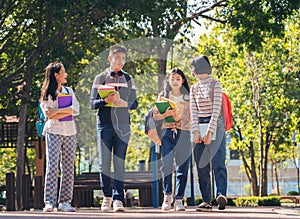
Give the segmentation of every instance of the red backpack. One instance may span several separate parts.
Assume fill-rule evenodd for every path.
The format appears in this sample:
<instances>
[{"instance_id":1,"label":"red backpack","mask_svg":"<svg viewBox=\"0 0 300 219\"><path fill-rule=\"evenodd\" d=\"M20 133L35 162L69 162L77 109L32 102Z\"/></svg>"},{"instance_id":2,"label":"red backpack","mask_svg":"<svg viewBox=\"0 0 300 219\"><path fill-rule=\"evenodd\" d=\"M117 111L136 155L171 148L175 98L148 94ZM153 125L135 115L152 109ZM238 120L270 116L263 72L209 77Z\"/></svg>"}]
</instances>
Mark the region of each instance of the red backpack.
<instances>
[{"instance_id":1,"label":"red backpack","mask_svg":"<svg viewBox=\"0 0 300 219\"><path fill-rule=\"evenodd\" d=\"M224 123L225 125L225 130L228 131L232 126L232 110L230 101L227 95L223 92L222 93L222 106L221 108L223 112ZM213 103L213 96L215 84L218 81L214 80L213 81L211 84L210 91L210 96Z\"/></svg>"}]
</instances>

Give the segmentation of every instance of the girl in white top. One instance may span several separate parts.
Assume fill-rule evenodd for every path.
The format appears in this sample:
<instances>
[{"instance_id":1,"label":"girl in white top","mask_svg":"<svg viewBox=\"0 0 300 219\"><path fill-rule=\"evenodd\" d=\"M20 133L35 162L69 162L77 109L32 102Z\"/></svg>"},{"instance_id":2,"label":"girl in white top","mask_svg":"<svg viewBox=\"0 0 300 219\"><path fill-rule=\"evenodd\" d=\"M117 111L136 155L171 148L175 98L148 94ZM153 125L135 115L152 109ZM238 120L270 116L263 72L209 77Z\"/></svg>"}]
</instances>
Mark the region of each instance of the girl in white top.
<instances>
[{"instance_id":1,"label":"girl in white top","mask_svg":"<svg viewBox=\"0 0 300 219\"><path fill-rule=\"evenodd\" d=\"M76 148L76 128L73 116L79 115L79 104L72 88L63 86L67 81L67 76L68 76L62 63L58 62L52 62L46 68L45 79L41 91L41 96L40 100L42 109L47 119L43 132L46 143L46 167L44 197L45 207L43 212L52 212L57 203L58 165L60 160L61 177L58 204L58 210L63 211L76 211L70 204L73 196L74 172L74 164ZM69 107L62 108L58 108L58 94L67 94L71 95L72 103ZM59 121L68 116L71 118L66 121Z\"/></svg>"},{"instance_id":2,"label":"girl in white top","mask_svg":"<svg viewBox=\"0 0 300 219\"><path fill-rule=\"evenodd\" d=\"M174 197L175 201L174 206L174 211L186 211L182 201L184 197L188 176L189 162L191 154L190 130L189 87L187 80L183 72L177 68L173 68L166 77L164 91L158 96L168 98L176 103L176 109L168 109L165 113L160 114L157 108L154 108L153 115L154 120L163 120L162 129L161 147L162 163L161 170L163 181L163 187L164 199L162 205L162 210L166 211L170 210L173 197L173 188L172 183L176 184L176 188L174 192ZM176 182L172 182L172 177L174 169L174 161L175 159L176 177ZM173 116L174 122L165 122L165 117Z\"/></svg>"}]
</instances>

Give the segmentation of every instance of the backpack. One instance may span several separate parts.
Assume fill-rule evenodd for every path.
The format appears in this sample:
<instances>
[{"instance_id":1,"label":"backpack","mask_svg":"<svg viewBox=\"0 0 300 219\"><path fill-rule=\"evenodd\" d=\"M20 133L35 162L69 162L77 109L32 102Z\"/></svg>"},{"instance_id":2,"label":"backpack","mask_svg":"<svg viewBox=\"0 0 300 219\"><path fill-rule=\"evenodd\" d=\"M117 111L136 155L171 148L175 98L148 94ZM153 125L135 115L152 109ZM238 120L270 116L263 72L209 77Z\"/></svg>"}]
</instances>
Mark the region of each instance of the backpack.
<instances>
[{"instance_id":1,"label":"backpack","mask_svg":"<svg viewBox=\"0 0 300 219\"><path fill-rule=\"evenodd\" d=\"M163 120L158 121L154 120L153 115L153 108L151 108L148 112L145 117L145 126L144 133L148 136L150 140L157 144L160 144L160 137L162 129L161 130Z\"/></svg>"},{"instance_id":2,"label":"backpack","mask_svg":"<svg viewBox=\"0 0 300 219\"><path fill-rule=\"evenodd\" d=\"M38 106L38 119L35 125L36 125L36 127L37 133L39 137L43 137L43 131L46 120L46 116L45 116L43 111L40 105L41 104L39 101Z\"/></svg>"},{"instance_id":3,"label":"backpack","mask_svg":"<svg viewBox=\"0 0 300 219\"><path fill-rule=\"evenodd\" d=\"M227 95L223 92L222 93L222 103L221 110L222 108L224 122L225 128L226 131L230 130L230 129L232 126L232 110L230 101ZM214 80L213 81L211 84L210 91L210 97L213 102L213 96L215 84L218 81Z\"/></svg>"}]
</instances>

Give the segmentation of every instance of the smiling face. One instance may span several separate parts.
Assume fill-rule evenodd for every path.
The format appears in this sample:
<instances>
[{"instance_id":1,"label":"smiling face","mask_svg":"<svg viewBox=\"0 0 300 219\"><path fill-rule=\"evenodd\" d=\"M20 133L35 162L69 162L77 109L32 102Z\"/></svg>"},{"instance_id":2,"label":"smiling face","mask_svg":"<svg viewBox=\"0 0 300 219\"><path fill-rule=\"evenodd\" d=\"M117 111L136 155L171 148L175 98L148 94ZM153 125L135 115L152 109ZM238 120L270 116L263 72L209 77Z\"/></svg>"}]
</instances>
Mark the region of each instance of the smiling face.
<instances>
[{"instance_id":1,"label":"smiling face","mask_svg":"<svg viewBox=\"0 0 300 219\"><path fill-rule=\"evenodd\" d=\"M65 70L64 66L62 64L60 71L57 73L55 73L55 77L58 85L61 85L67 83L67 79L68 75L66 71Z\"/></svg>"},{"instance_id":2,"label":"smiling face","mask_svg":"<svg viewBox=\"0 0 300 219\"><path fill-rule=\"evenodd\" d=\"M172 73L169 75L168 82L173 91L179 91L184 81L184 80L181 76L180 74L176 73Z\"/></svg>"},{"instance_id":3,"label":"smiling face","mask_svg":"<svg viewBox=\"0 0 300 219\"><path fill-rule=\"evenodd\" d=\"M114 71L114 72L118 72L122 69L125 64L126 60L126 54L122 52L117 52L113 54L108 57L108 59L110 63L110 69Z\"/></svg>"}]
</instances>

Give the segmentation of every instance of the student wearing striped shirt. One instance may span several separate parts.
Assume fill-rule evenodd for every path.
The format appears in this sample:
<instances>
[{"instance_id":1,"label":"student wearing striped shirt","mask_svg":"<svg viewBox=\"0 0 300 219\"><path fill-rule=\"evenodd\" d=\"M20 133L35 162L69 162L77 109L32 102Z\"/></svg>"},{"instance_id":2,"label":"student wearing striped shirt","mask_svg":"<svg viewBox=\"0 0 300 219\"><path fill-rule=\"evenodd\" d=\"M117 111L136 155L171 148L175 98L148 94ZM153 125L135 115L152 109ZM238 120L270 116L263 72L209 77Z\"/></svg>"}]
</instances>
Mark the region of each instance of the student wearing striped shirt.
<instances>
[{"instance_id":1,"label":"student wearing striped shirt","mask_svg":"<svg viewBox=\"0 0 300 219\"><path fill-rule=\"evenodd\" d=\"M226 141L224 120L221 112L222 98L222 88L219 82L215 82L214 93L212 93L211 85L215 79L211 75L212 69L207 56L198 56L190 61L191 70L193 75L198 79L197 83L191 86L190 94L191 126L191 131L194 144L194 155L197 168L199 185L203 201L196 209L198 211L212 211L212 202L210 170L210 161L212 164L217 190L217 201L219 210L224 210L227 202L226 196L227 188L227 169L225 164L226 154Z\"/></svg>"}]
</instances>

